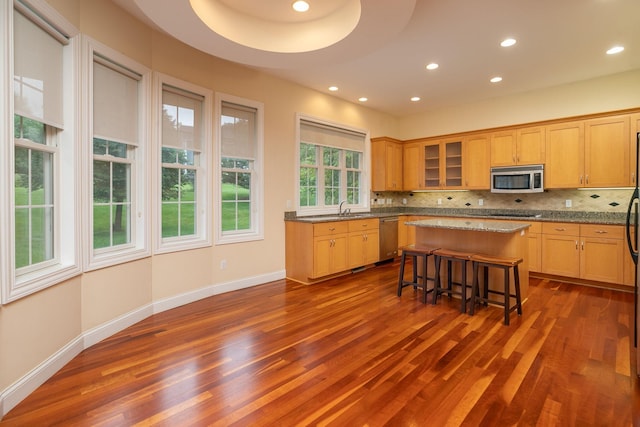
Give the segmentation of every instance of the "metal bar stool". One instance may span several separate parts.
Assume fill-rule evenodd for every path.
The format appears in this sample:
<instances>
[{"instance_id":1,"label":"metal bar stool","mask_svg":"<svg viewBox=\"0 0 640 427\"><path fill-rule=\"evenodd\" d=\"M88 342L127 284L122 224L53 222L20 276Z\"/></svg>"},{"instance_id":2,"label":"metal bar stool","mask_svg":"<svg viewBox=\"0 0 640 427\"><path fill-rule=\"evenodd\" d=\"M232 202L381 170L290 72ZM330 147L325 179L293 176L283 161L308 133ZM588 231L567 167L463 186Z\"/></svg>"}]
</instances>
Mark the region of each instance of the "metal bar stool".
<instances>
[{"instance_id":1,"label":"metal bar stool","mask_svg":"<svg viewBox=\"0 0 640 427\"><path fill-rule=\"evenodd\" d=\"M450 298L454 295L460 296L461 300L460 312L466 313L466 304L469 299L467 296L467 289L471 288L467 281L467 266L470 261L473 254L465 252L443 249L434 250L435 268L435 274L436 278L434 287L433 300L433 304L436 304L438 296L442 294L447 294ZM454 282L452 274L452 262L457 262L461 267L461 278L460 282ZM441 276L440 272L442 259L446 262L447 274L447 285L445 289L441 283ZM459 290L453 288L455 286L459 287Z\"/></svg>"},{"instance_id":2,"label":"metal bar stool","mask_svg":"<svg viewBox=\"0 0 640 427\"><path fill-rule=\"evenodd\" d=\"M518 265L523 262L522 258L501 257L479 254L474 254L471 259L473 264L472 298L471 303L470 314L474 315L475 305L477 301L484 302L485 306L490 303L500 306L504 308L504 324L509 326L510 320L510 311L517 310L518 315L522 315L522 308ZM503 287L502 291L489 289L489 268L495 268L502 269L504 273ZM483 295L480 297L479 280L479 269L481 266L484 271L484 284ZM515 294L511 294L510 283L510 270L513 268ZM502 299L491 299L489 294L502 296ZM510 303L511 298L515 298L515 303L512 307Z\"/></svg>"},{"instance_id":3,"label":"metal bar stool","mask_svg":"<svg viewBox=\"0 0 640 427\"><path fill-rule=\"evenodd\" d=\"M397 291L397 295L400 297L402 293L402 289L407 286L413 286L414 290L421 288L423 292L422 299L423 304L426 304L427 294L434 289L427 289L427 280L435 281L433 277L428 277L427 261L428 257L432 255L435 248L418 245L410 245L403 248L401 258ZM404 277L405 264L407 257L412 257L412 280L405 280ZM422 271L420 275L418 272L418 259L420 259L422 266Z\"/></svg>"}]
</instances>

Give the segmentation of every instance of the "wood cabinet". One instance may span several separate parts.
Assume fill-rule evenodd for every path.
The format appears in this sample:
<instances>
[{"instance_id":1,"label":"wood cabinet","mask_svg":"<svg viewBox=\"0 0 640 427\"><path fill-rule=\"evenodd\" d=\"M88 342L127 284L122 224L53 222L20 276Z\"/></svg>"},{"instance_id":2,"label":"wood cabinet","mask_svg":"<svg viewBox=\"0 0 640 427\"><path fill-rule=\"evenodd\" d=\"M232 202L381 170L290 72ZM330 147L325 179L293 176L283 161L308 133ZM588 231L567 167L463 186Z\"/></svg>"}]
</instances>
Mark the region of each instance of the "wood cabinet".
<instances>
[{"instance_id":1,"label":"wood cabinet","mask_svg":"<svg viewBox=\"0 0 640 427\"><path fill-rule=\"evenodd\" d=\"M638 159L637 144L637 133L640 132L640 113L630 114L630 135L629 139L630 143L630 161L629 165L630 173L630 186L635 186L638 180L637 173L637 163Z\"/></svg>"},{"instance_id":2,"label":"wood cabinet","mask_svg":"<svg viewBox=\"0 0 640 427\"><path fill-rule=\"evenodd\" d=\"M528 264L530 272L541 272L542 243L541 238L542 227L541 223L537 222L532 222L530 227L528 231Z\"/></svg>"},{"instance_id":3,"label":"wood cabinet","mask_svg":"<svg viewBox=\"0 0 640 427\"><path fill-rule=\"evenodd\" d=\"M462 161L464 166L464 189L475 189L486 190L490 189L490 138L488 134L480 134L471 136L465 139L463 148L464 148Z\"/></svg>"},{"instance_id":4,"label":"wood cabinet","mask_svg":"<svg viewBox=\"0 0 640 427\"><path fill-rule=\"evenodd\" d=\"M624 256L625 244L623 238L624 226L608 225L564 223L542 223L542 262L541 269L542 273L609 283L624 284Z\"/></svg>"},{"instance_id":5,"label":"wood cabinet","mask_svg":"<svg viewBox=\"0 0 640 427\"><path fill-rule=\"evenodd\" d=\"M577 278L580 274L579 232L579 224L554 223L542 223L542 256L541 269L543 273Z\"/></svg>"},{"instance_id":6,"label":"wood cabinet","mask_svg":"<svg viewBox=\"0 0 640 427\"><path fill-rule=\"evenodd\" d=\"M581 121L574 121L547 126L546 131L546 157L545 174L544 178L545 182L545 188L577 188L583 186L584 176L584 123Z\"/></svg>"},{"instance_id":7,"label":"wood cabinet","mask_svg":"<svg viewBox=\"0 0 640 427\"><path fill-rule=\"evenodd\" d=\"M543 164L545 161L545 139L546 141L545 127L530 127L513 130L496 132L491 135L491 166L506 166L536 164Z\"/></svg>"},{"instance_id":8,"label":"wood cabinet","mask_svg":"<svg viewBox=\"0 0 640 427\"><path fill-rule=\"evenodd\" d=\"M617 187L630 185L630 174L629 161L630 152L629 129L630 123L628 115L619 115L585 121L584 166L584 187Z\"/></svg>"},{"instance_id":9,"label":"wood cabinet","mask_svg":"<svg viewBox=\"0 0 640 427\"><path fill-rule=\"evenodd\" d=\"M424 145L424 182L421 188L430 189L458 189L463 187L463 156L462 141L443 141L439 142L430 142Z\"/></svg>"},{"instance_id":10,"label":"wood cabinet","mask_svg":"<svg viewBox=\"0 0 640 427\"><path fill-rule=\"evenodd\" d=\"M314 283L339 274L347 272L354 268L374 263L379 260L379 218L368 218L325 222L285 221L285 265L287 278L303 283Z\"/></svg>"},{"instance_id":11,"label":"wood cabinet","mask_svg":"<svg viewBox=\"0 0 640 427\"><path fill-rule=\"evenodd\" d=\"M353 220L348 221L348 227L349 231L348 238L348 268L354 268L374 263L379 260L379 221L376 217L371 219Z\"/></svg>"},{"instance_id":12,"label":"wood cabinet","mask_svg":"<svg viewBox=\"0 0 640 427\"><path fill-rule=\"evenodd\" d=\"M403 147L401 141L386 137L371 139L372 149L372 191L401 191L403 188Z\"/></svg>"},{"instance_id":13,"label":"wood cabinet","mask_svg":"<svg viewBox=\"0 0 640 427\"><path fill-rule=\"evenodd\" d=\"M417 190L424 187L424 152L422 143L411 143L403 146L403 186L405 191Z\"/></svg>"}]
</instances>

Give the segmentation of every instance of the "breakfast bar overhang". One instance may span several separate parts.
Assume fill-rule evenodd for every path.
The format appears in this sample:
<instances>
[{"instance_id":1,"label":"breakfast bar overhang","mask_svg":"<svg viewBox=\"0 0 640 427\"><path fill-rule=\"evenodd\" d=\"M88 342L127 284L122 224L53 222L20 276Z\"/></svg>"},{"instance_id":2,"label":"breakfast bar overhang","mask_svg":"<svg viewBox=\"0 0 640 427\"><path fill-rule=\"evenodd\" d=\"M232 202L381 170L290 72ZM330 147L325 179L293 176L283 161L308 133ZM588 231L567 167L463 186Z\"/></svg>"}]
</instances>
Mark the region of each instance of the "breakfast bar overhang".
<instances>
[{"instance_id":1,"label":"breakfast bar overhang","mask_svg":"<svg viewBox=\"0 0 640 427\"><path fill-rule=\"evenodd\" d=\"M523 262L520 266L520 287L523 300L527 298L529 283L528 258L528 231L530 224L525 222L459 219L451 218L438 218L410 221L404 224L416 227L416 244L442 248L472 253L508 257L522 258ZM490 283L501 282L499 277L490 277ZM513 287L513 276L510 281ZM459 271L453 274L458 275Z\"/></svg>"}]
</instances>

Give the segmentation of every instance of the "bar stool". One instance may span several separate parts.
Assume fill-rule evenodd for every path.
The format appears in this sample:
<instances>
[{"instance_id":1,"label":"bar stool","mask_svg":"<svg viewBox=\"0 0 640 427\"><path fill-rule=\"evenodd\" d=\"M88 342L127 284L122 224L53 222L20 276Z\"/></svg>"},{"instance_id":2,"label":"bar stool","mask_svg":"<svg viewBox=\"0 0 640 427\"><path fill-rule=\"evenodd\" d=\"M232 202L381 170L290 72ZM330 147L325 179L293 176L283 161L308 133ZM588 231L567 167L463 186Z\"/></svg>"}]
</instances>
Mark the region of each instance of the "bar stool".
<instances>
[{"instance_id":1,"label":"bar stool","mask_svg":"<svg viewBox=\"0 0 640 427\"><path fill-rule=\"evenodd\" d=\"M434 251L435 269L435 274L436 278L434 287L433 300L433 304L436 304L438 296L442 294L447 294L450 298L454 295L459 295L461 299L460 313L466 313L467 294L467 289L471 287L467 282L467 266L470 261L473 254L465 252L457 251L446 249L439 249ZM460 282L454 282L452 275L452 262L457 262L461 267L461 278ZM442 260L446 261L447 275L447 287L443 288L441 282L440 265ZM458 286L460 290L455 290L453 286Z\"/></svg>"},{"instance_id":2,"label":"bar stool","mask_svg":"<svg viewBox=\"0 0 640 427\"><path fill-rule=\"evenodd\" d=\"M500 257L480 254L476 254L471 257L473 267L472 296L470 314L474 314L475 305L477 300L484 302L484 306L490 303L500 306L504 308L504 324L509 326L510 320L510 311L517 310L518 315L522 315L522 308L518 265L523 262L523 258ZM489 289L489 268L495 268L502 269L504 273L504 278L502 291ZM481 266L484 271L484 285L483 296L480 296L478 271ZM513 269L515 294L511 294L510 285L510 270ZM502 295L503 299L491 299L488 294ZM515 304L511 307L510 302L510 298L515 298Z\"/></svg>"},{"instance_id":3,"label":"bar stool","mask_svg":"<svg viewBox=\"0 0 640 427\"><path fill-rule=\"evenodd\" d=\"M428 277L427 270L427 258L432 255L435 248L419 245L410 245L403 248L401 258L397 291L397 296L401 297L402 289L407 286L413 286L414 290L421 288L423 292L422 299L423 304L426 304L427 297L427 293L432 291L434 289L427 289L427 280L435 281L433 277ZM405 264L407 257L411 257L413 266L412 270L412 280L410 281L404 279L404 274ZM422 274L418 274L418 259L420 259L422 266ZM423 280L420 283L419 279Z\"/></svg>"}]
</instances>

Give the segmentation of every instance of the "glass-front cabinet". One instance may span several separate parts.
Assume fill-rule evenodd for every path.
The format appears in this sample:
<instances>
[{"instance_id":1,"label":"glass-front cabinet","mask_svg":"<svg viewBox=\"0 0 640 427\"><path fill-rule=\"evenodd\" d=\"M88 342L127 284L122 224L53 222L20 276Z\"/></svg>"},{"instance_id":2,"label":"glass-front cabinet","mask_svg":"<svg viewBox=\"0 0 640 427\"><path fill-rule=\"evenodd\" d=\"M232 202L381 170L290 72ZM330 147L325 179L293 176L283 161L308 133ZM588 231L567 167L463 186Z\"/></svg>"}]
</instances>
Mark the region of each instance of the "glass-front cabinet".
<instances>
[{"instance_id":1,"label":"glass-front cabinet","mask_svg":"<svg viewBox=\"0 0 640 427\"><path fill-rule=\"evenodd\" d=\"M463 182L462 141L442 141L435 143L427 143L424 147L424 188L429 189L458 188L462 188Z\"/></svg>"}]
</instances>

